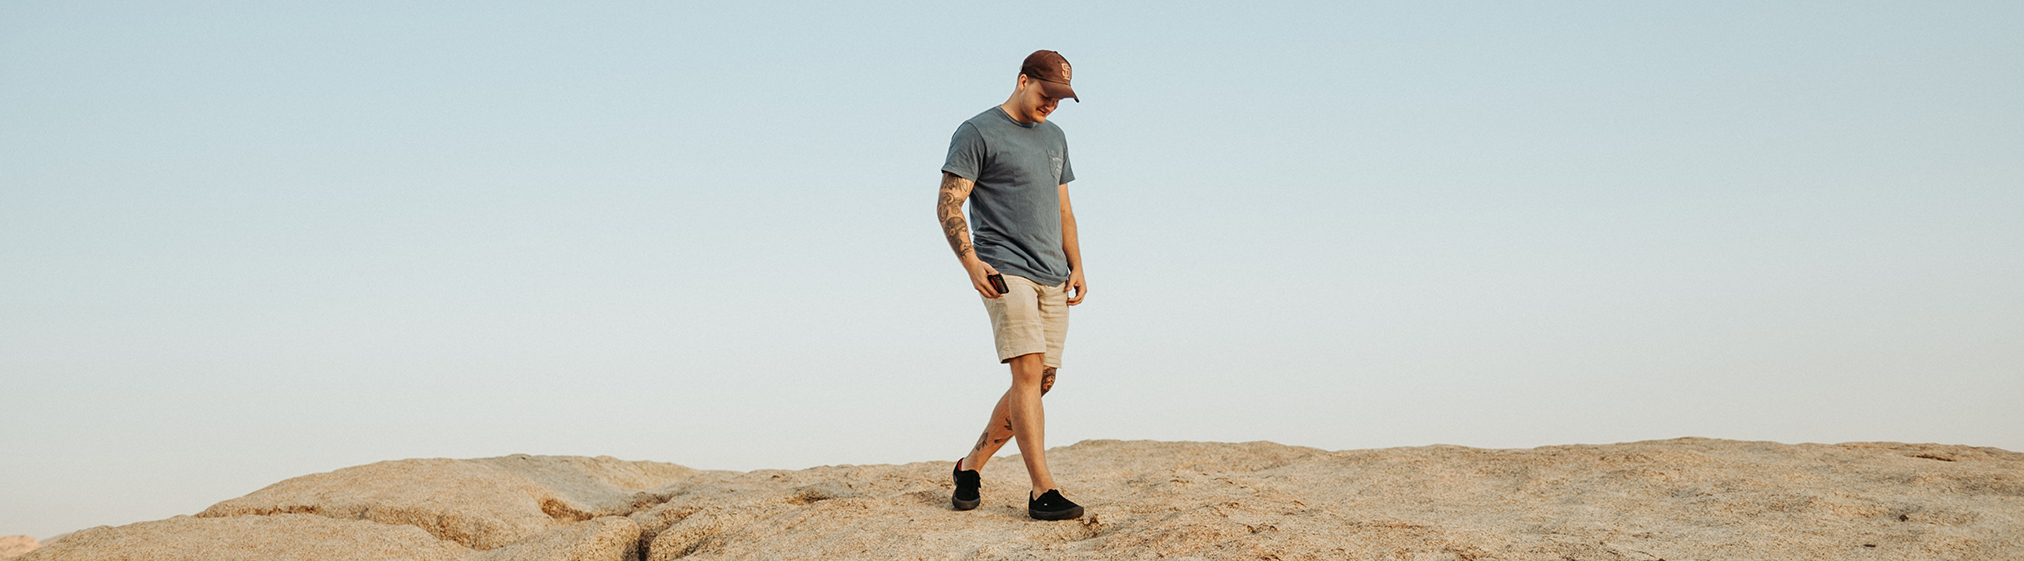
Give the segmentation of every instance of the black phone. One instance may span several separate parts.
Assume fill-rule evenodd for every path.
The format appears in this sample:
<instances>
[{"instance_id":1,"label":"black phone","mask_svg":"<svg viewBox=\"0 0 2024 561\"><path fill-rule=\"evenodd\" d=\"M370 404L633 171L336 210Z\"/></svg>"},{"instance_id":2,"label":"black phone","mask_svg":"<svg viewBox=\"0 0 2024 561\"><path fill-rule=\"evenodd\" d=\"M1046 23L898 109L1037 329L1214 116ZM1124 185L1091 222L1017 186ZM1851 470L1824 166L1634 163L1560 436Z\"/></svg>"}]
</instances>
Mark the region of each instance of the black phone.
<instances>
[{"instance_id":1,"label":"black phone","mask_svg":"<svg viewBox=\"0 0 2024 561\"><path fill-rule=\"evenodd\" d=\"M991 285L998 293L1003 294L1009 291L1003 279L1002 274L992 274L987 276L987 279Z\"/></svg>"}]
</instances>

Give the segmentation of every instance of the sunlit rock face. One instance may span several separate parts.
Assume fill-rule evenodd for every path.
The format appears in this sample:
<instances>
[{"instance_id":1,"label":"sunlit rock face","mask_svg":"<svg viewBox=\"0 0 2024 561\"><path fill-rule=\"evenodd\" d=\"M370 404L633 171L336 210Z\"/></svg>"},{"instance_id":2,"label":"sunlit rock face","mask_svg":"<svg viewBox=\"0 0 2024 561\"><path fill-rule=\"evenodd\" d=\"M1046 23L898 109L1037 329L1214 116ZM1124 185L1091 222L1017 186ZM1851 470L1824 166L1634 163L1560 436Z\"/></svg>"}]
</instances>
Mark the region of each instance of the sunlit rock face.
<instances>
[{"instance_id":1,"label":"sunlit rock face","mask_svg":"<svg viewBox=\"0 0 2024 561\"><path fill-rule=\"evenodd\" d=\"M37 540L30 536L20 535L18 536L0 536L0 561L4 561L13 559L37 548L39 544Z\"/></svg>"},{"instance_id":2,"label":"sunlit rock face","mask_svg":"<svg viewBox=\"0 0 2024 561\"><path fill-rule=\"evenodd\" d=\"M1486 450L1452 445L1334 452L1268 443L1089 441L1049 451L1048 461L1067 496L1088 508L1081 520L1034 522L1023 511L1027 479L1019 456L999 457L984 467L983 508L952 511L949 462L729 472L600 457L513 456L467 460L429 459L382 462L287 480L190 516L82 531L19 557L20 561L146 559L179 560L567 560L658 561L678 559L1539 559L2024 559L2024 454L1991 448L1896 443L1788 444L1686 438L1618 444Z\"/></svg>"}]
</instances>

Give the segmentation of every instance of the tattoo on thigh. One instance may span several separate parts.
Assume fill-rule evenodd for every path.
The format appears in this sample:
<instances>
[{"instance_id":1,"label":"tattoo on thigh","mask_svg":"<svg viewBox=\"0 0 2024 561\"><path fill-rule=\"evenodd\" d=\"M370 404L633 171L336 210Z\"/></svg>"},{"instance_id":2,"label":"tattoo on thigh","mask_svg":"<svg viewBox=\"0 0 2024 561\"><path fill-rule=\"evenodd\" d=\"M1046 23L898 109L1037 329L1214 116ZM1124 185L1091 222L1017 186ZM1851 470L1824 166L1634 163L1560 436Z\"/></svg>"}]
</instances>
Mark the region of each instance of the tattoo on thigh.
<instances>
[{"instance_id":1,"label":"tattoo on thigh","mask_svg":"<svg viewBox=\"0 0 2024 561\"><path fill-rule=\"evenodd\" d=\"M1043 395L1049 392L1054 384L1056 373L1056 368L1052 367L1047 367L1043 369L1043 374L1041 386L1041 391Z\"/></svg>"}]
</instances>

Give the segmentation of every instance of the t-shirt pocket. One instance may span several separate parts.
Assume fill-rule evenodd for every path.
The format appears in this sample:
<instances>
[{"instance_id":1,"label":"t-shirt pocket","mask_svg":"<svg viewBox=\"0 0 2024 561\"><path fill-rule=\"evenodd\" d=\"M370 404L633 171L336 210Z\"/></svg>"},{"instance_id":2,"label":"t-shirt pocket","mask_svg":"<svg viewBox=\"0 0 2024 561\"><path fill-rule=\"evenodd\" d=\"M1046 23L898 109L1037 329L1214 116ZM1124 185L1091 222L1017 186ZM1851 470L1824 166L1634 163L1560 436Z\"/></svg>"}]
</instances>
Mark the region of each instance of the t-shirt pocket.
<instances>
[{"instance_id":1,"label":"t-shirt pocket","mask_svg":"<svg viewBox=\"0 0 2024 561\"><path fill-rule=\"evenodd\" d=\"M1064 160L1062 151L1056 150L1048 150L1047 155L1049 160L1049 164L1053 180L1052 185L1057 185L1061 184L1061 177L1063 169Z\"/></svg>"}]
</instances>

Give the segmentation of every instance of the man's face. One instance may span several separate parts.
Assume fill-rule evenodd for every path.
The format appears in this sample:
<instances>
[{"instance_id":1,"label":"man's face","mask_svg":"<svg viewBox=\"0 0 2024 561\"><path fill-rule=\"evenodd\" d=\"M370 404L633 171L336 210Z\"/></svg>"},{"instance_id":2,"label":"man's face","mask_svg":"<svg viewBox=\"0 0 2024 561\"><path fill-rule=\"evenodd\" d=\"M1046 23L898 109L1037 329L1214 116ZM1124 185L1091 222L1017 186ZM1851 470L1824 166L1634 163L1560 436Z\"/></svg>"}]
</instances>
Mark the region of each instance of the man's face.
<instances>
[{"instance_id":1,"label":"man's face","mask_svg":"<svg viewBox=\"0 0 2024 561\"><path fill-rule=\"evenodd\" d=\"M1025 115L1020 116L1021 120L1038 123L1045 122L1046 118L1058 107L1058 99L1045 95L1044 90L1037 80L1022 74L1019 78L1020 82L1019 90Z\"/></svg>"}]
</instances>

